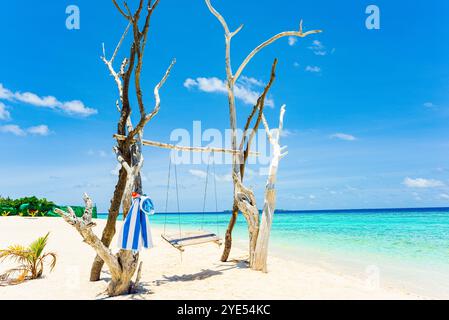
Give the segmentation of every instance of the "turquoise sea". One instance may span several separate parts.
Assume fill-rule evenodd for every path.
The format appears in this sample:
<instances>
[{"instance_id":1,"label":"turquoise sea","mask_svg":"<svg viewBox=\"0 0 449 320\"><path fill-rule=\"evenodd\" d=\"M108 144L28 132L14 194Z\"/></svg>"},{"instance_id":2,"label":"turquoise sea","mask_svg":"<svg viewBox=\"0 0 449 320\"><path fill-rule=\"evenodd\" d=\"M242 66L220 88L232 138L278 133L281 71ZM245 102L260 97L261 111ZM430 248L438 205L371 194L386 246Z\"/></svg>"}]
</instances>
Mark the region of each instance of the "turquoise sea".
<instances>
[{"instance_id":1,"label":"turquoise sea","mask_svg":"<svg viewBox=\"0 0 449 320\"><path fill-rule=\"evenodd\" d=\"M271 250L278 255L325 268L332 268L339 272L359 277L363 277L374 269L378 271L381 283L427 296L449 298L449 208L436 208L432 209L405 209L357 210L297 212L279 212L275 215L271 240ZM200 229L202 224L205 230L218 232L223 236L231 213L212 213L206 214L186 213L181 215L175 214L157 214L150 219L156 227L163 227L166 219L168 230L179 230L179 219L184 230ZM240 216L234 232L235 244L246 249L247 243L246 221ZM106 218L105 214L100 217Z\"/></svg>"}]
</instances>

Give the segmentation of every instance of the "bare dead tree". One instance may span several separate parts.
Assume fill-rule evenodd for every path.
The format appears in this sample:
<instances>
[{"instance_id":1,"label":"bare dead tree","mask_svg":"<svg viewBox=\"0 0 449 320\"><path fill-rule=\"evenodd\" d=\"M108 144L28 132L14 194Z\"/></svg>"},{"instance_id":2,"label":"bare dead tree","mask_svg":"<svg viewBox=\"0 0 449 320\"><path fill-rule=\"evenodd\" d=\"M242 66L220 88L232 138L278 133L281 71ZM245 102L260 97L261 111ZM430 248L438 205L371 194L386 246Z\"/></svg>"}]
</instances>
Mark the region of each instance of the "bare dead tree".
<instances>
[{"instance_id":1,"label":"bare dead tree","mask_svg":"<svg viewBox=\"0 0 449 320\"><path fill-rule=\"evenodd\" d=\"M272 223L276 206L276 188L277 174L280 160L287 155L286 147L280 147L280 138L282 134L284 118L286 108L284 104L281 109L278 129L273 133L270 129L265 118L262 115L262 121L271 146L273 150L273 154L270 163L270 167L265 190L264 201L264 207L262 213L262 220L259 224L259 211L253 191L244 186L239 176L234 174L233 178L235 185L235 191L234 195L239 209L245 217L248 222L251 233L250 241L249 262L251 269L259 271L267 272L267 268L268 246Z\"/></svg>"},{"instance_id":2,"label":"bare dead tree","mask_svg":"<svg viewBox=\"0 0 449 320\"><path fill-rule=\"evenodd\" d=\"M254 195L251 190L244 187L243 180L248 156L244 154L239 158L237 153L233 157L234 199L231 219L226 232L225 246L221 261L227 261L229 256L232 245L232 232L240 210L244 215L248 225L250 248L250 261L251 268L258 269L261 263L256 263L256 249L258 241L260 223ZM225 57L227 85L230 118L231 138L232 149L237 149L237 117L235 99L235 85L237 81L242 74L249 62L263 49L279 39L286 37L293 37L304 38L310 35L320 33L320 30L315 30L304 32L302 20L300 23L299 31L286 31L275 35L252 50L240 65L234 74L231 62L231 45L232 39L242 30L243 25L232 32L223 16L213 7L210 0L205 0L207 6L210 11L217 19L223 27L225 34ZM269 85L267 86L249 117L245 129L249 128L250 123L258 109L259 112L258 120L254 128L257 128L261 120L264 124L266 130L268 125L264 116L263 111L266 95L274 79L273 73ZM261 245L258 247L263 248L267 247L269 234L267 226L270 225L267 221L272 221L268 216L262 219L262 225L265 225L263 238L267 238L266 246ZM270 180L276 180L277 168L280 158L275 154L272 159L273 173ZM246 144L246 150L250 151L252 139L250 134L250 139L242 141L241 147ZM279 137L274 139L271 135L270 144L276 149L279 145ZM271 197L275 194L274 189L274 185L271 186L270 192L266 191L266 197ZM273 215L275 201L267 200L264 201L270 203L269 208L273 208ZM282 108L281 115L282 120L286 109ZM275 71L276 61L272 69ZM258 254L259 257L266 256Z\"/></svg>"},{"instance_id":3,"label":"bare dead tree","mask_svg":"<svg viewBox=\"0 0 449 320\"><path fill-rule=\"evenodd\" d=\"M175 59L170 65L160 82L156 86L154 90L155 104L153 110L147 114L141 86L141 75L152 14L159 4L159 0L139 0L138 7L133 13L127 3L123 3L124 9L118 4L116 0L112 0L119 13L125 18L128 24L110 59L106 59L106 51L103 44L103 54L101 58L107 67L117 86L119 96L116 106L120 115L117 128L117 134L125 139L117 139L117 145L113 148L121 167L117 184L111 202L107 223L102 235L101 242L104 247L108 248L116 232L116 224L121 206L125 216L131 205L131 195L133 191L142 194L142 184L140 172L144 161L142 153L142 139L144 128L159 113L161 102L159 91L165 83L175 63ZM110 295L118 295L129 292L133 286L131 279L136 270L139 258L138 254L127 251L121 250L117 255L121 271L116 277L117 281L113 280L108 291ZM105 253L101 246L96 246L97 255L91 269L90 281L98 281L105 261L110 269L112 264L104 259ZM129 50L129 56L123 60L118 71L114 70L114 63L118 53L130 29L132 33L132 40ZM130 93L132 77L134 80L134 87L139 109L140 118L136 126L133 125L131 118L132 107L130 103ZM143 14L145 14L143 26L138 25Z\"/></svg>"}]
</instances>

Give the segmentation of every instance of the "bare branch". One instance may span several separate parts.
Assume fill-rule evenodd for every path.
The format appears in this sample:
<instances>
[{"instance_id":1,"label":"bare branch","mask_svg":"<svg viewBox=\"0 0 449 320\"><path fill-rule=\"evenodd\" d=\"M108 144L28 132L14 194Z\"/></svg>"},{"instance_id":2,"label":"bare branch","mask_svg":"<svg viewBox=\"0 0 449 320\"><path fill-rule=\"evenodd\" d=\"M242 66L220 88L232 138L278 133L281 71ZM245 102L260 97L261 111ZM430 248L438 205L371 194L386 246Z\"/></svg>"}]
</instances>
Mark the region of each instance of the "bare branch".
<instances>
[{"instance_id":1,"label":"bare branch","mask_svg":"<svg viewBox=\"0 0 449 320\"><path fill-rule=\"evenodd\" d=\"M195 152L212 153L220 153L237 154L241 154L241 150L232 150L219 148L205 147L192 147L180 146L164 143L147 140L142 140L142 144L146 146L156 147L166 149L181 151ZM119 135L113 135L114 138L119 141L123 141L127 139L127 137ZM254 156L260 156L260 153L254 152L250 152L249 155ZM132 138L131 143L135 143L137 141Z\"/></svg>"},{"instance_id":2,"label":"bare branch","mask_svg":"<svg viewBox=\"0 0 449 320\"><path fill-rule=\"evenodd\" d=\"M141 118L139 122L135 128L128 135L132 138L142 130L149 121L150 121L156 116L160 109L161 101L159 92L167 80L170 74L172 69L176 62L176 59L174 59L168 68L160 82L157 84L154 90L155 102L156 100L154 110L150 113Z\"/></svg>"},{"instance_id":3,"label":"bare branch","mask_svg":"<svg viewBox=\"0 0 449 320\"><path fill-rule=\"evenodd\" d=\"M129 30L131 25L131 21L127 26L118 44L117 45L111 58L110 61L111 65L113 63L118 52Z\"/></svg>"},{"instance_id":4,"label":"bare branch","mask_svg":"<svg viewBox=\"0 0 449 320\"><path fill-rule=\"evenodd\" d=\"M131 16L127 15L118 4L116 0L112 0L113 2L113 3L122 16L124 16L127 20L131 20Z\"/></svg>"},{"instance_id":5,"label":"bare branch","mask_svg":"<svg viewBox=\"0 0 449 320\"><path fill-rule=\"evenodd\" d=\"M72 208L68 206L68 213L60 209L55 209L55 212L61 216L67 223L75 227L75 228L80 234L83 238L86 243L90 245L105 262L108 266L111 272L116 275L120 273L121 268L118 259L112 253L110 249L106 247L94 233L92 230L93 224L86 224L81 218L77 218ZM89 196L85 195L86 211L91 206L91 202Z\"/></svg>"},{"instance_id":6,"label":"bare branch","mask_svg":"<svg viewBox=\"0 0 449 320\"><path fill-rule=\"evenodd\" d=\"M240 32L244 26L243 23L238 29L231 33L230 37L231 35L231 39L232 38Z\"/></svg>"},{"instance_id":7,"label":"bare branch","mask_svg":"<svg viewBox=\"0 0 449 320\"><path fill-rule=\"evenodd\" d=\"M164 76L161 81L157 84L154 90L155 101L156 101L154 110L151 113L146 116L146 120L147 122L151 120L159 111L160 109L161 101L159 92L160 90L166 82L170 74L173 67L176 63L176 59L173 59Z\"/></svg>"},{"instance_id":8,"label":"bare branch","mask_svg":"<svg viewBox=\"0 0 449 320\"><path fill-rule=\"evenodd\" d=\"M282 133L284 125L284 118L286 110L286 105L284 104L281 108L279 124L278 133L278 142L280 139L280 137Z\"/></svg>"},{"instance_id":9,"label":"bare branch","mask_svg":"<svg viewBox=\"0 0 449 320\"><path fill-rule=\"evenodd\" d=\"M264 112L265 103L266 97L274 82L276 77L276 69L278 61L276 58L273 63L271 71L270 80L266 86L262 94L258 99L257 103L254 107L253 111L247 121L244 132L247 131L250 123L255 114L255 111L258 110L259 111L257 120L254 126L248 139L247 146L245 152L245 157L251 147L252 141L259 127L261 121L264 116L263 112ZM242 149L246 139L246 135L243 136L241 148Z\"/></svg>"},{"instance_id":10,"label":"bare branch","mask_svg":"<svg viewBox=\"0 0 449 320\"><path fill-rule=\"evenodd\" d=\"M206 3L210 11L219 21L222 25L225 31L226 36L231 36L231 33L227 24L225 20L221 14L213 7L210 0L205 0Z\"/></svg>"},{"instance_id":11,"label":"bare branch","mask_svg":"<svg viewBox=\"0 0 449 320\"><path fill-rule=\"evenodd\" d=\"M293 36L303 38L309 35L320 33L323 31L319 30L315 30L309 31L304 33L301 29L300 31L292 31L282 32L274 36L268 40L264 42L254 49L247 57L240 66L236 73L235 73L233 81L236 82L241 75L244 69L254 56L264 48L275 42L277 40L281 38L289 36ZM302 22L301 25L302 27Z\"/></svg>"},{"instance_id":12,"label":"bare branch","mask_svg":"<svg viewBox=\"0 0 449 320\"><path fill-rule=\"evenodd\" d=\"M84 213L82 219L86 226L87 227L92 227L96 225L96 224L92 222L93 204L92 200L91 199L86 192L83 197L83 201L84 200L86 205Z\"/></svg>"}]
</instances>

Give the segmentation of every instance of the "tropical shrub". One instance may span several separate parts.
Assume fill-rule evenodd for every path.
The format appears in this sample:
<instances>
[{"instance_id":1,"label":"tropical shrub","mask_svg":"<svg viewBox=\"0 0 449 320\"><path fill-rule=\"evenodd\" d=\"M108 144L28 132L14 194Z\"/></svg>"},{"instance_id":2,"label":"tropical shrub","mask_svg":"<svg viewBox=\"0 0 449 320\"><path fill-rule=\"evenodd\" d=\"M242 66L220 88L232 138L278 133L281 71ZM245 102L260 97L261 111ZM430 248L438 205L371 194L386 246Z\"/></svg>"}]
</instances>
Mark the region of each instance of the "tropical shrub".
<instances>
[{"instance_id":1,"label":"tropical shrub","mask_svg":"<svg viewBox=\"0 0 449 320\"><path fill-rule=\"evenodd\" d=\"M47 212L51 210L55 207L54 203L44 198L40 199L34 196L32 197L26 197L18 199L4 198L0 197L0 214L6 212L10 212L10 215L18 214L20 216L25 216L29 215L32 216L36 216L40 212ZM35 211L39 211L36 214Z\"/></svg>"},{"instance_id":2,"label":"tropical shrub","mask_svg":"<svg viewBox=\"0 0 449 320\"><path fill-rule=\"evenodd\" d=\"M26 280L31 280L40 278L44 271L44 264L47 259L51 259L50 264L50 270L53 270L57 262L56 254L52 252L44 253L44 250L47 244L49 233L44 237L39 238L27 247L16 245L11 246L4 250L0 250L0 262L4 262L6 260L10 260L19 264L18 266L5 272L6 273L0 275L0 281L9 283L10 284L18 284L23 282Z\"/></svg>"}]
</instances>

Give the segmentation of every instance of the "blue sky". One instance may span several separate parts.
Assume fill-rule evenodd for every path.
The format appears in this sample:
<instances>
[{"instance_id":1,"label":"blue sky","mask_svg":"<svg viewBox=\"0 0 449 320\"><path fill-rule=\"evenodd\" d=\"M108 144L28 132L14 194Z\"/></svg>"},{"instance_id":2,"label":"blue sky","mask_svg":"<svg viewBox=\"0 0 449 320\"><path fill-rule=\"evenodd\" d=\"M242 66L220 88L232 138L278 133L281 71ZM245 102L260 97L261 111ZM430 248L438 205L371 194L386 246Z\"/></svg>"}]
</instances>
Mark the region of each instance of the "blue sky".
<instances>
[{"instance_id":1,"label":"blue sky","mask_svg":"<svg viewBox=\"0 0 449 320\"><path fill-rule=\"evenodd\" d=\"M324 33L291 43L286 37L265 50L253 60L245 71L245 77L267 82L273 58L279 58L277 78L270 95L273 105L265 111L270 124L277 122L280 106L287 103L286 127L288 134L283 139L291 154L281 162L278 189L278 207L288 209L310 209L449 206L449 96L449 22L445 16L449 9L449 3L442 1L416 1L409 5L399 1L301 1L279 0L275 6L269 1L214 0L214 5L226 18L232 30L244 23L245 27L233 40L234 68L257 45L278 32L297 29L301 18L306 29L323 29ZM102 211L106 210L117 178L113 173L116 163L112 151L114 131L118 115L115 108L116 88L100 58L102 42L110 55L126 25L109 0L73 0L69 1L20 2L2 1L0 5L0 27L2 31L0 105L1 195L16 197L34 194L64 204L78 204L84 191L90 192ZM146 129L145 138L168 142L171 132L178 128L192 129L192 121L202 120L202 127L224 130L228 127L227 97L210 86L212 78L224 79L224 31L201 0L187 1L162 0L153 17L143 75L143 85L148 108L153 105L152 90L174 56L178 62L162 93L162 110ZM163 210L168 156L165 150L145 149L145 191L153 197L158 207ZM182 211L201 210L204 181L201 173L206 166L180 166ZM230 209L232 186L226 177L231 169L227 164L216 168L219 178L219 210ZM381 30L365 29L365 7L374 3L381 9ZM248 94L260 90L256 85L241 84L245 91L238 103L240 127L250 109ZM80 6L81 30L67 30L65 8L72 4ZM261 207L265 177L257 175L258 167L252 166L247 184L255 188ZM193 85L186 87L186 79L193 79ZM198 78L204 78L205 86L199 86ZM211 198L207 209L215 209Z\"/></svg>"}]
</instances>

